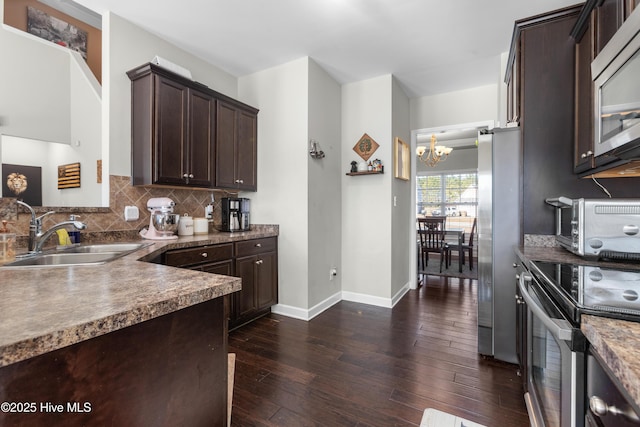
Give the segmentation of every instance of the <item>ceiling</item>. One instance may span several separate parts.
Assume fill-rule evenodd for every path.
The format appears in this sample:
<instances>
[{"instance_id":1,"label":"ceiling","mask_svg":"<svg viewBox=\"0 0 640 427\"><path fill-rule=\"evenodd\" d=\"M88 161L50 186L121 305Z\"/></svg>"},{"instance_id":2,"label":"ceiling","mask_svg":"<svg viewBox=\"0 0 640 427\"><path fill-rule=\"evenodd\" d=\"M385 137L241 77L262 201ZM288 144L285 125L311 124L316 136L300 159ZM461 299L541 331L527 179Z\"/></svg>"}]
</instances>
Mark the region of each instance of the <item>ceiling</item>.
<instances>
[{"instance_id":1,"label":"ceiling","mask_svg":"<svg viewBox=\"0 0 640 427\"><path fill-rule=\"evenodd\" d=\"M200 0L75 0L80 4L100 14L110 11L155 34L237 77L243 76L307 56L312 58L341 84L353 82L388 74L395 76L409 97L427 96L496 83L500 77L500 54L508 51L515 20L575 4L573 0L459 0L453 1L425 0ZM70 0L52 0L66 3Z\"/></svg>"}]
</instances>

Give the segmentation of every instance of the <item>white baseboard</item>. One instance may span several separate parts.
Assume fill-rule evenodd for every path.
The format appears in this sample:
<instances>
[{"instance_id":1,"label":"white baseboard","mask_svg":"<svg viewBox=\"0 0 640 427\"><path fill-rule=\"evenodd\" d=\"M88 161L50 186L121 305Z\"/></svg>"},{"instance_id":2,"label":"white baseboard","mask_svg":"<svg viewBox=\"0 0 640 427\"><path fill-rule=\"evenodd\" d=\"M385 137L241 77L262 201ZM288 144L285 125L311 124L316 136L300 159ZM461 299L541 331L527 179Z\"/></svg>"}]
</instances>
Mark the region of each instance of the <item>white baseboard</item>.
<instances>
[{"instance_id":1,"label":"white baseboard","mask_svg":"<svg viewBox=\"0 0 640 427\"><path fill-rule=\"evenodd\" d=\"M310 309L305 309L293 306L282 304L273 305L271 309L272 313L278 314L293 318L309 321L329 308L342 300L377 306L387 308L392 308L410 289L410 283L408 282L391 298L385 298L345 291L339 292L324 300Z\"/></svg>"},{"instance_id":2,"label":"white baseboard","mask_svg":"<svg viewBox=\"0 0 640 427\"><path fill-rule=\"evenodd\" d=\"M273 313L280 314L285 316L308 321L342 300L340 291L316 305L310 309L304 309L289 305L279 304L272 306L271 310Z\"/></svg>"}]
</instances>

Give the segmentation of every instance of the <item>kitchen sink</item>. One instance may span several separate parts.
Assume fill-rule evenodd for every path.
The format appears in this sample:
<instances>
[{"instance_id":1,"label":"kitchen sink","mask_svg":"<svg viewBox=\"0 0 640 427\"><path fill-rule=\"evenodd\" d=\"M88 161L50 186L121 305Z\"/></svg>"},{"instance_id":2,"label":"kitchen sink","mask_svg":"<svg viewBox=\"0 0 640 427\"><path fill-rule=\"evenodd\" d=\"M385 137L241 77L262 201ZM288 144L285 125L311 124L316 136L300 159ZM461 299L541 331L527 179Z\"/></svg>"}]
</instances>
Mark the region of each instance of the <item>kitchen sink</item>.
<instances>
[{"instance_id":1,"label":"kitchen sink","mask_svg":"<svg viewBox=\"0 0 640 427\"><path fill-rule=\"evenodd\" d=\"M62 266L89 265L100 265L126 255L147 246L153 243L110 243L108 244L92 244L76 246L68 248L63 248L34 255L28 255L20 258L13 262L6 264L0 268L50 267Z\"/></svg>"},{"instance_id":2,"label":"kitchen sink","mask_svg":"<svg viewBox=\"0 0 640 427\"><path fill-rule=\"evenodd\" d=\"M65 252L80 253L104 253L119 252L117 253L125 252L129 253L150 245L150 243L110 243L108 244L93 244L83 245L71 248L69 250L65 250Z\"/></svg>"}]
</instances>

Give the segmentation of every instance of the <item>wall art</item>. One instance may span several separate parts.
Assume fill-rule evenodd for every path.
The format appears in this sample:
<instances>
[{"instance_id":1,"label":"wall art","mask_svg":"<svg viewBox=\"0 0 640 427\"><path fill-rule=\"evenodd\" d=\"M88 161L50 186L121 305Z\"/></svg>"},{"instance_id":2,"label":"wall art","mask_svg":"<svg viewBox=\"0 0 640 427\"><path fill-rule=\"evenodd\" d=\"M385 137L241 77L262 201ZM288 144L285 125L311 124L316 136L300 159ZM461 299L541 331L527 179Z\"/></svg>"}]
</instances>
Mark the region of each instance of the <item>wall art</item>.
<instances>
[{"instance_id":1,"label":"wall art","mask_svg":"<svg viewBox=\"0 0 640 427\"><path fill-rule=\"evenodd\" d=\"M81 187L80 163L75 163L58 166L58 189L77 188Z\"/></svg>"},{"instance_id":2,"label":"wall art","mask_svg":"<svg viewBox=\"0 0 640 427\"><path fill-rule=\"evenodd\" d=\"M5 197L10 197L19 199L32 206L42 206L42 168L38 167L21 165L7 164L2 164L2 173L4 184L2 194Z\"/></svg>"},{"instance_id":3,"label":"wall art","mask_svg":"<svg viewBox=\"0 0 640 427\"><path fill-rule=\"evenodd\" d=\"M27 6L27 32L36 36L72 50L79 52L86 61L87 57L87 32L35 8Z\"/></svg>"},{"instance_id":4,"label":"wall art","mask_svg":"<svg viewBox=\"0 0 640 427\"><path fill-rule=\"evenodd\" d=\"M379 145L375 140L365 133L356 144L352 149L366 162L377 149Z\"/></svg>"}]
</instances>

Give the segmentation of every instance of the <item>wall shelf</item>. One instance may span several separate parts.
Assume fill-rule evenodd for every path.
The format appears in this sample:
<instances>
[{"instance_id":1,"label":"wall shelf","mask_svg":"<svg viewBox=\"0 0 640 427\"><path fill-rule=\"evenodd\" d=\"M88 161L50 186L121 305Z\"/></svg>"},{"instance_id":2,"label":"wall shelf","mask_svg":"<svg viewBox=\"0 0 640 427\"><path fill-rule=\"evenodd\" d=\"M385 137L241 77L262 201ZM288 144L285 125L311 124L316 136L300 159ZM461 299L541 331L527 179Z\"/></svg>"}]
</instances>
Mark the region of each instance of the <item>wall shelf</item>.
<instances>
[{"instance_id":1,"label":"wall shelf","mask_svg":"<svg viewBox=\"0 0 640 427\"><path fill-rule=\"evenodd\" d=\"M382 174L385 172L383 171L365 171L363 172L352 172L346 173L347 176L351 176L368 175Z\"/></svg>"}]
</instances>

